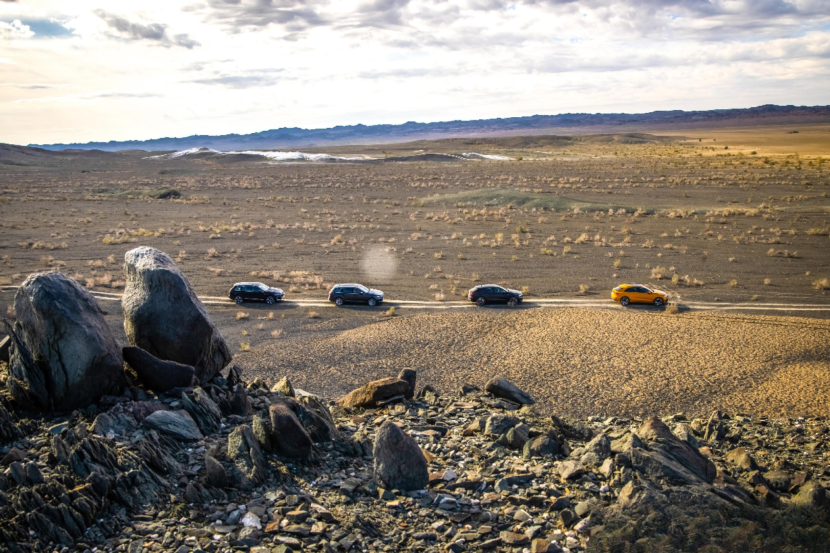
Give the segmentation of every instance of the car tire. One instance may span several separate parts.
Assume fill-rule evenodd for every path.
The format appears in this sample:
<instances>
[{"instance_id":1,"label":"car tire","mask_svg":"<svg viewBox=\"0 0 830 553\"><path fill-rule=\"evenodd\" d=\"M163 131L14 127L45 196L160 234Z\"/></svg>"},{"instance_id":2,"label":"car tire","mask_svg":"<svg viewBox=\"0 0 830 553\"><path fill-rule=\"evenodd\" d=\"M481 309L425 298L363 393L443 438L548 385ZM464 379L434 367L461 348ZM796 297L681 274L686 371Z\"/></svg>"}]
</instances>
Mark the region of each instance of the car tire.
<instances>
[{"instance_id":1,"label":"car tire","mask_svg":"<svg viewBox=\"0 0 830 553\"><path fill-rule=\"evenodd\" d=\"M344 302L342 298L336 298L334 303L335 303L336 306L341 307L343 306Z\"/></svg>"},{"instance_id":2,"label":"car tire","mask_svg":"<svg viewBox=\"0 0 830 553\"><path fill-rule=\"evenodd\" d=\"M367 303L371 307L375 307L377 304L377 300L374 298L370 298Z\"/></svg>"},{"instance_id":3,"label":"car tire","mask_svg":"<svg viewBox=\"0 0 830 553\"><path fill-rule=\"evenodd\" d=\"M656 298L653 300L653 304L657 307L662 307L664 303L664 300L661 298Z\"/></svg>"},{"instance_id":4,"label":"car tire","mask_svg":"<svg viewBox=\"0 0 830 553\"><path fill-rule=\"evenodd\" d=\"M267 296L266 301L267 304L272 305L276 302L276 298L275 300L274 296Z\"/></svg>"},{"instance_id":5,"label":"car tire","mask_svg":"<svg viewBox=\"0 0 830 553\"><path fill-rule=\"evenodd\" d=\"M244 301L242 297L243 296L236 296L234 299L234 300L237 305L241 305Z\"/></svg>"},{"instance_id":6,"label":"car tire","mask_svg":"<svg viewBox=\"0 0 830 553\"><path fill-rule=\"evenodd\" d=\"M629 306L630 302L629 298L624 296L620 298L619 303L624 307L625 307Z\"/></svg>"},{"instance_id":7,"label":"car tire","mask_svg":"<svg viewBox=\"0 0 830 553\"><path fill-rule=\"evenodd\" d=\"M507 303L508 306L512 308L515 308L518 304L518 300L515 298L510 298Z\"/></svg>"},{"instance_id":8,"label":"car tire","mask_svg":"<svg viewBox=\"0 0 830 553\"><path fill-rule=\"evenodd\" d=\"M476 304L481 307L483 307L486 303L486 302L485 298L481 297L480 297L476 300Z\"/></svg>"}]
</instances>

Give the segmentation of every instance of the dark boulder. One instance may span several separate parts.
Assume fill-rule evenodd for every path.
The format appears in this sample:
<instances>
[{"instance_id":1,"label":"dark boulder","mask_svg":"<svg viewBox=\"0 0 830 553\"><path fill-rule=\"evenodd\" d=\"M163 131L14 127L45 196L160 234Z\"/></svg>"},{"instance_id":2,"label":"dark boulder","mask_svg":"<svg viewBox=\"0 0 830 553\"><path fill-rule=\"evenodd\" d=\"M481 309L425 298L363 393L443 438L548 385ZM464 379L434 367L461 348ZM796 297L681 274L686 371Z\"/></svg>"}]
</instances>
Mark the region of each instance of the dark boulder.
<instances>
[{"instance_id":1,"label":"dark boulder","mask_svg":"<svg viewBox=\"0 0 830 553\"><path fill-rule=\"evenodd\" d=\"M136 373L140 382L146 387L156 392L165 392L178 387L188 387L192 385L195 373L195 369L191 366L185 365L171 361L165 361L154 356L138 347L129 346L122 348L124 360Z\"/></svg>"},{"instance_id":2,"label":"dark boulder","mask_svg":"<svg viewBox=\"0 0 830 553\"><path fill-rule=\"evenodd\" d=\"M125 331L130 344L141 348L157 358L195 367L197 379L204 382L214 377L228 364L232 356L223 338L211 321L202 303L193 291L188 281L169 256L154 248L140 247L125 253L125 266L126 286L122 299Z\"/></svg>"},{"instance_id":3,"label":"dark boulder","mask_svg":"<svg viewBox=\"0 0 830 553\"><path fill-rule=\"evenodd\" d=\"M503 378L496 377L487 382L485 386L485 391L491 395L509 400L521 404L534 404L535 402L530 395L520 389L510 382Z\"/></svg>"},{"instance_id":4,"label":"dark boulder","mask_svg":"<svg viewBox=\"0 0 830 553\"><path fill-rule=\"evenodd\" d=\"M311 452L313 444L312 440L295 414L286 404L278 403L270 407L269 412L273 441L279 454L289 457L306 458Z\"/></svg>"},{"instance_id":5,"label":"dark boulder","mask_svg":"<svg viewBox=\"0 0 830 553\"><path fill-rule=\"evenodd\" d=\"M206 455L205 460L206 478L208 483L212 486L218 488L225 488L229 486L229 478L226 470L212 455Z\"/></svg>"},{"instance_id":6,"label":"dark boulder","mask_svg":"<svg viewBox=\"0 0 830 553\"><path fill-rule=\"evenodd\" d=\"M231 476L231 481L239 488L249 490L263 483L266 475L266 459L258 442L251 428L246 425L240 425L228 436L228 456L234 463L234 470Z\"/></svg>"},{"instance_id":7,"label":"dark boulder","mask_svg":"<svg viewBox=\"0 0 830 553\"><path fill-rule=\"evenodd\" d=\"M184 441L197 441L203 439L204 437L196 423L187 411L181 410L176 411L157 411L145 418L142 422L142 426L153 429L177 439Z\"/></svg>"},{"instance_id":8,"label":"dark boulder","mask_svg":"<svg viewBox=\"0 0 830 553\"><path fill-rule=\"evenodd\" d=\"M417 374L415 370L407 368L405 368L398 374L398 379L405 381L409 384L410 390L405 396L406 399L411 399L415 396L416 382L416 378Z\"/></svg>"},{"instance_id":9,"label":"dark boulder","mask_svg":"<svg viewBox=\"0 0 830 553\"><path fill-rule=\"evenodd\" d=\"M523 451L524 458L529 459L537 457L543 457L551 455L556 455L559 451L559 440L554 432L548 432L548 433L538 436L525 443Z\"/></svg>"},{"instance_id":10,"label":"dark boulder","mask_svg":"<svg viewBox=\"0 0 830 553\"><path fill-rule=\"evenodd\" d=\"M373 452L375 476L380 483L390 489L398 489L404 491L420 490L426 487L429 481L428 465L423 453L415 440L390 421L385 421L377 431Z\"/></svg>"},{"instance_id":11,"label":"dark boulder","mask_svg":"<svg viewBox=\"0 0 830 553\"><path fill-rule=\"evenodd\" d=\"M10 355L8 387L14 399L26 408L41 410L69 410L88 406L107 394L118 394L124 385L122 354L97 303L88 291L61 273L43 273L29 276L18 290L15 297L16 322L13 328L6 324L12 342Z\"/></svg>"}]
</instances>

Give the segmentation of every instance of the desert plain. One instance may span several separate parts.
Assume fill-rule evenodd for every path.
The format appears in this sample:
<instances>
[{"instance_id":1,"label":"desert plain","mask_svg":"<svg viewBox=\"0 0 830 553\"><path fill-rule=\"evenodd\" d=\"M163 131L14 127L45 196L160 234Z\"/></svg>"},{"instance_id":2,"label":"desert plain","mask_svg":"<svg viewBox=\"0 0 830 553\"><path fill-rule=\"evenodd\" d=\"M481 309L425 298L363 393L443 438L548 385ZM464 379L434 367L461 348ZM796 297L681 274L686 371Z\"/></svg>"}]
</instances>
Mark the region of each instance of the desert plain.
<instances>
[{"instance_id":1,"label":"desert plain","mask_svg":"<svg viewBox=\"0 0 830 553\"><path fill-rule=\"evenodd\" d=\"M12 146L0 146L0 310L12 321L15 288L32 272L56 270L66 273L96 294L119 341L126 345L119 300L124 253L141 244L169 253L201 297L248 377L273 381L287 375L298 387L333 398L367 381L410 367L443 393L452 393L465 383L481 386L492 376L505 376L535 396L542 411L573 416L681 413L697 417L716 409L765 416L822 416L830 406L830 198L830 125L798 122L742 128L695 128L447 140L302 150L357 159L278 162L256 155L219 155L206 151L176 157L167 152L48 151ZM336 308L326 301L327 290L336 282L359 282L386 292L383 306ZM670 306L621 308L609 299L610 289L623 282L650 285L670 294ZM228 288L238 281L258 281L285 289L286 301L275 306L247 303L239 307L227 299ZM465 297L468 288L490 282L524 291L525 303L517 308L472 306Z\"/></svg>"}]
</instances>

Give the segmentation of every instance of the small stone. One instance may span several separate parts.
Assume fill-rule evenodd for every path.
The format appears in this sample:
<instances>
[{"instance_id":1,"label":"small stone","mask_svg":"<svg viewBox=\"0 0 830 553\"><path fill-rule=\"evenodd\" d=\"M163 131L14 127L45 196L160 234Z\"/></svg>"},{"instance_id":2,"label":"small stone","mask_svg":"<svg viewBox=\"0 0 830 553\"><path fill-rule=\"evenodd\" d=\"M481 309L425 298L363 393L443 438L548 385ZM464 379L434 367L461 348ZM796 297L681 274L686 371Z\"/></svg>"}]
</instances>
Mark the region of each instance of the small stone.
<instances>
[{"instance_id":1,"label":"small stone","mask_svg":"<svg viewBox=\"0 0 830 553\"><path fill-rule=\"evenodd\" d=\"M499 536L502 542L510 546L518 546L525 545L530 543L530 539L526 535L519 533L508 531L501 531Z\"/></svg>"},{"instance_id":2,"label":"small stone","mask_svg":"<svg viewBox=\"0 0 830 553\"><path fill-rule=\"evenodd\" d=\"M521 404L534 404L535 402L530 395L520 389L505 379L496 377L486 383L485 387L485 391L491 395L509 400Z\"/></svg>"}]
</instances>

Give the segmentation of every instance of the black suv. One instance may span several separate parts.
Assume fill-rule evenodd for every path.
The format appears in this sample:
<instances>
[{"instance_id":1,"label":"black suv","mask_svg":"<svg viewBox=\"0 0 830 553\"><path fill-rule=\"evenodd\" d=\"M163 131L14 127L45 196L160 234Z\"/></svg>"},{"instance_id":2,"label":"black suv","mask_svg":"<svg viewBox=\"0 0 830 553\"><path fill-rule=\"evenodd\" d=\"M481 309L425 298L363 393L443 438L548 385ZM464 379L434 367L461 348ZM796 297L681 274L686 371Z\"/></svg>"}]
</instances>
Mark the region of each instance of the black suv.
<instances>
[{"instance_id":1,"label":"black suv","mask_svg":"<svg viewBox=\"0 0 830 553\"><path fill-rule=\"evenodd\" d=\"M284 296L284 291L278 288L274 288L258 282L242 282L234 285L229 291L229 297L239 305L246 301L262 301L270 305L283 300Z\"/></svg>"},{"instance_id":2,"label":"black suv","mask_svg":"<svg viewBox=\"0 0 830 553\"><path fill-rule=\"evenodd\" d=\"M492 284L487 284L474 287L468 291L468 299L480 306L491 303L505 303L510 306L513 307L523 302L523 294L519 291L505 288L501 286Z\"/></svg>"},{"instance_id":3,"label":"black suv","mask_svg":"<svg viewBox=\"0 0 830 553\"><path fill-rule=\"evenodd\" d=\"M370 289L360 284L349 283L351 284L336 284L329 292L329 301L334 302L337 306L341 306L346 303L365 303L371 306L375 306L383 302L384 296L382 291L375 289Z\"/></svg>"}]
</instances>

